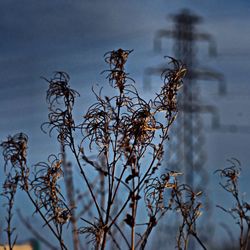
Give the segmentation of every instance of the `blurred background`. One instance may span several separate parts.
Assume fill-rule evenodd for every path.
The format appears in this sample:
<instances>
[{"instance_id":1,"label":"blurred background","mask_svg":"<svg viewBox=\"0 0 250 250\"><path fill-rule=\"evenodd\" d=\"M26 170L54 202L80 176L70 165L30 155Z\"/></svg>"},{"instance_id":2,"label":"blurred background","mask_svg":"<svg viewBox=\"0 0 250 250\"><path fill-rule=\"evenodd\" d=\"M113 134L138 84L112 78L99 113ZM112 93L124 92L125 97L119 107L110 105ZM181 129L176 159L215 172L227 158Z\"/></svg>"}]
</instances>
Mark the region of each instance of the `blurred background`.
<instances>
[{"instance_id":1,"label":"blurred background","mask_svg":"<svg viewBox=\"0 0 250 250\"><path fill-rule=\"evenodd\" d=\"M29 158L30 164L45 160L48 155L57 151L58 147L54 142L55 137L50 138L40 130L40 125L47 120L46 90L49 84L40 77L51 78L54 71L65 71L71 76L71 87L77 90L81 96L77 103L75 115L80 119L86 111L86 107L94 101L94 97L91 93L91 86L105 87L108 83L101 72L107 68L102 56L108 51L121 48L134 50L127 64L127 70L135 81L139 91L143 92L146 98L159 89L161 82L159 71L168 62L163 56L172 56L185 62L191 69L187 79L190 87L182 95L180 122L176 125L181 127L186 116L192 117L192 122L181 129L190 136L186 139L174 133L170 138L169 153L174 152L166 158L166 167L189 171L198 175L186 177L195 185L205 188L209 206L203 209L208 222L204 230L209 230L212 240L211 249L223 249L222 245L232 240L228 228L237 240L238 230L232 218L215 206L222 203L227 207L232 206L232 201L219 186L219 180L213 171L227 166L227 160L233 157L238 159L242 164L241 189L246 200L250 198L248 181L250 173L249 166L250 122L250 87L249 83L250 71L249 49L250 39L250 1L217 0L203 1L194 0L184 1L158 0L154 1L86 0L23 1L3 0L0 5L0 140L19 132L23 132L29 135ZM190 145L191 159L185 157L186 151L177 145ZM4 216L3 200L1 199L0 227L3 228ZM157 249L164 249L165 230L161 230L162 238ZM1 155L0 183L2 187L3 179L3 160ZM18 206L32 211L20 197ZM21 241L31 238L25 230L26 236L20 236ZM182 32L190 28L188 35ZM5 236L1 233L1 243ZM163 222L160 228L166 228Z\"/></svg>"}]
</instances>

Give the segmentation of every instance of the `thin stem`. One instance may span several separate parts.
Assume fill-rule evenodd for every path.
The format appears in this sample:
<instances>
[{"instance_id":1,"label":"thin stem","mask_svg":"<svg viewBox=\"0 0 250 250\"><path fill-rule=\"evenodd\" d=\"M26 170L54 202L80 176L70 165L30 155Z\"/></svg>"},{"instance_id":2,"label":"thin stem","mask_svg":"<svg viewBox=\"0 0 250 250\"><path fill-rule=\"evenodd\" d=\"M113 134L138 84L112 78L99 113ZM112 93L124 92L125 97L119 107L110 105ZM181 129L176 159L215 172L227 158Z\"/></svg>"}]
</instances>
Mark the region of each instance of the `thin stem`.
<instances>
[{"instance_id":1,"label":"thin stem","mask_svg":"<svg viewBox=\"0 0 250 250\"><path fill-rule=\"evenodd\" d=\"M249 249L248 248L249 239L250 235L250 225L248 224L246 236L245 246L245 250Z\"/></svg>"},{"instance_id":2,"label":"thin stem","mask_svg":"<svg viewBox=\"0 0 250 250\"><path fill-rule=\"evenodd\" d=\"M77 162L77 164L80 170L81 174L82 175L87 186L93 200L101 221L103 224L103 220L102 216L101 211L98 204L95 196L92 189L90 184L84 171L79 160L75 147L74 143L74 139L71 133L71 148Z\"/></svg>"},{"instance_id":3,"label":"thin stem","mask_svg":"<svg viewBox=\"0 0 250 250\"><path fill-rule=\"evenodd\" d=\"M67 250L67 248L60 237L60 235L58 235L50 224L48 220L47 220L34 200L28 190L26 190L26 193L34 206L36 209L36 213L37 211L43 220L44 220L45 224L46 225L48 226L54 236L56 237L60 244L61 248Z\"/></svg>"},{"instance_id":4,"label":"thin stem","mask_svg":"<svg viewBox=\"0 0 250 250\"><path fill-rule=\"evenodd\" d=\"M65 180L65 185L67 196L67 198L69 202L71 211L69 212L71 213L70 220L72 228L72 234L74 250L78 250L79 248L79 239L77 231L77 223L75 213L75 206L76 208L74 194L75 194L74 190L74 186L72 176L72 171L71 166L67 163L66 159L66 155L64 142L62 142L61 145L62 160L62 164L64 171L65 175L64 182Z\"/></svg>"},{"instance_id":5,"label":"thin stem","mask_svg":"<svg viewBox=\"0 0 250 250\"><path fill-rule=\"evenodd\" d=\"M12 236L11 238L13 230L11 228L11 221L13 216L12 212L14 201L14 193L12 192L10 192L10 198L8 197L8 214L6 219L7 221L7 229L6 229L8 241L9 249L12 250L14 245L13 243L12 245Z\"/></svg>"},{"instance_id":6,"label":"thin stem","mask_svg":"<svg viewBox=\"0 0 250 250\"><path fill-rule=\"evenodd\" d=\"M51 244L48 240L41 236L41 233L36 231L26 219L25 221L25 219L21 213L20 210L17 210L17 212L21 221L30 232L45 245L51 249L54 250L58 249L57 248Z\"/></svg>"},{"instance_id":7,"label":"thin stem","mask_svg":"<svg viewBox=\"0 0 250 250\"><path fill-rule=\"evenodd\" d=\"M113 204L113 200L112 198L113 194L113 190L115 179L115 173L116 165L117 159L116 161L117 150L117 146L118 134L119 134L118 127L115 132L115 140L113 152L114 152L112 165L112 169L111 184L109 178L109 188L107 205L106 214L105 225L108 225L109 221L110 214L111 208ZM118 126L120 122L120 116L121 102L122 94L120 91L120 94L118 98L119 100L117 101L118 105L117 118L116 116ZM110 230L108 229L104 231L103 239L101 249L103 249L105 248L107 233ZM108 162L108 159L107 160ZM109 170L109 167L108 168Z\"/></svg>"},{"instance_id":8,"label":"thin stem","mask_svg":"<svg viewBox=\"0 0 250 250\"><path fill-rule=\"evenodd\" d=\"M136 210L136 205L135 194L133 191L132 202L132 218L133 222L132 220L131 231L131 250L134 250L135 248L135 226ZM134 178L133 179L133 188L135 187Z\"/></svg>"},{"instance_id":9,"label":"thin stem","mask_svg":"<svg viewBox=\"0 0 250 250\"><path fill-rule=\"evenodd\" d=\"M129 162L132 156L132 154L134 150L136 143L136 137L133 143L132 148L130 151L130 153L128 157L127 156L127 160L123 167L123 169L121 173L119 178L118 179L117 183L112 199L112 203L113 203L117 194L118 188L119 190L120 183L122 183L122 179L125 172L127 168Z\"/></svg>"},{"instance_id":10,"label":"thin stem","mask_svg":"<svg viewBox=\"0 0 250 250\"><path fill-rule=\"evenodd\" d=\"M197 235L196 233L192 232L191 234L197 241L204 250L207 250L206 246L205 246Z\"/></svg>"},{"instance_id":11,"label":"thin stem","mask_svg":"<svg viewBox=\"0 0 250 250\"><path fill-rule=\"evenodd\" d=\"M140 186L146 178L151 170L155 162L155 161L160 153L161 153L161 149L159 148L153 158L146 172L140 181L137 185L132 193L133 194L129 194L126 200L120 210L114 218L112 222L109 224L108 229L111 227L121 214L126 207L131 198L131 195L134 195L134 191L135 193L139 188ZM167 130L166 130L163 137L161 142L160 145L163 144L163 143L165 139L164 139L167 135Z\"/></svg>"}]
</instances>

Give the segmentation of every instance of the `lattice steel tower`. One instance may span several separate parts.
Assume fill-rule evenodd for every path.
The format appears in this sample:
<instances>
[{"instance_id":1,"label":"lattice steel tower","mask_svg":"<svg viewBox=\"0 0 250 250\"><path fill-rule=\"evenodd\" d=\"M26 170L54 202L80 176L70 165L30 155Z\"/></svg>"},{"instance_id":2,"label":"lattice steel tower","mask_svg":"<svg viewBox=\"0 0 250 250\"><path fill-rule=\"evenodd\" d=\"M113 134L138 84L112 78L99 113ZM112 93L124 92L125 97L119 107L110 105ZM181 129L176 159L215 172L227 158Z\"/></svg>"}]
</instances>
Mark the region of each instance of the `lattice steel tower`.
<instances>
[{"instance_id":1,"label":"lattice steel tower","mask_svg":"<svg viewBox=\"0 0 250 250\"><path fill-rule=\"evenodd\" d=\"M156 35L154 42L154 46L156 50L160 51L162 38L174 38L174 57L182 61L186 66L188 70L186 75L184 81L181 97L179 97L179 108L180 110L176 121L172 128L167 159L167 164L168 168L185 172L186 183L193 186L194 189L204 188L207 183L207 177L206 172L203 167L205 162L205 152L203 148L204 144L203 123L202 125L201 113L206 112L211 112L213 107L208 105L204 105L201 103L199 86L197 80L202 79L207 80L214 79L219 80L219 92L222 94L225 88L222 75L219 73L206 70L200 70L196 68L197 64L196 54L197 48L196 43L199 41L204 41L208 42L210 55L214 55L216 53L215 48L215 44L211 36L205 33L198 33L195 26L202 21L201 17L193 14L188 10L182 10L179 14L171 16L175 26L173 30L159 30ZM155 70L152 68L148 70L148 74L154 73Z\"/></svg>"},{"instance_id":2,"label":"lattice steel tower","mask_svg":"<svg viewBox=\"0 0 250 250\"><path fill-rule=\"evenodd\" d=\"M198 64L196 56L197 52L197 42L204 41L208 43L209 55L216 55L215 43L213 39L209 34L197 32L196 25L202 22L202 18L185 9L178 14L170 16L174 22L174 28L171 30L159 30L155 36L154 45L155 50L160 52L162 48L161 44L163 38L172 38L174 44L173 53L175 58L181 60L186 66L188 71L185 77L181 95L178 97L179 112L176 120L171 128L166 159L166 165L168 169L184 172L186 178L185 182L191 186L197 191L204 190L208 183L208 177L207 172L204 167L206 156L204 148L205 138L201 113L211 113L213 114L217 112L216 107L202 103L200 99L200 92L198 80L216 80L218 83L218 93L222 95L225 91L225 85L223 76L218 72L197 68ZM172 217L172 223L168 220L166 225L163 224L159 233L164 233L163 242L166 242L167 236L172 237L176 227L176 218ZM145 81L151 74L158 74L164 69L163 65L159 67L153 67L145 69ZM214 120L212 124L218 126L218 120ZM161 239L158 237L158 245L160 246ZM194 250L195 246L191 243L190 247ZM207 236L207 232L208 228L204 228ZM173 231L172 235L168 231ZM206 201L207 205L210 202ZM206 240L204 235L203 239Z\"/></svg>"}]
</instances>

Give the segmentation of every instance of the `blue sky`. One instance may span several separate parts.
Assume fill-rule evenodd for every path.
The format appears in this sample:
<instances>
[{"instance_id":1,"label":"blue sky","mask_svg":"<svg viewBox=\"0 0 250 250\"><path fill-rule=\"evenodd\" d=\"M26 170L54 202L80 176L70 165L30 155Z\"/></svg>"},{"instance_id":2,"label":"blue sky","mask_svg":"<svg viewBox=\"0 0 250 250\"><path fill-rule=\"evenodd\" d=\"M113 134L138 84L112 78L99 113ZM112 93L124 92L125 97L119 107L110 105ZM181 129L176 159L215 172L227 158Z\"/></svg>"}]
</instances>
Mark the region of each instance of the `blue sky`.
<instances>
[{"instance_id":1,"label":"blue sky","mask_svg":"<svg viewBox=\"0 0 250 250\"><path fill-rule=\"evenodd\" d=\"M140 89L142 85L143 73L146 67L157 65L163 62L163 55L172 55L173 42L166 42L164 54L156 55L153 51L153 40L156 30L164 28L172 28L172 21L166 17L177 12L183 8L188 8L197 14L202 16L204 20L197 30L210 33L217 42L218 58L209 58L204 44L200 46L198 58L200 65L215 69L223 73L228 84L228 95L222 98L217 96L215 85L208 83L202 83L201 95L205 102L217 106L220 113L222 122L226 124L249 124L250 118L250 87L249 83L250 73L250 14L250 1L216 0L203 1L197 0L174 1L166 0L145 1L123 0L78 0L74 1L66 0L42 1L26 0L22 1L14 0L1 0L0 6L0 118L0 140L4 139L7 135L22 131L28 134L30 138L29 152L33 163L39 160L44 160L51 151L56 149L52 139L47 140L47 136L40 131L40 124L47 120L47 106L45 100L45 95L47 84L39 76L51 77L55 70L64 70L70 74L72 81L71 86L79 91L82 97L77 106L77 116L83 114L87 105L93 100L90 94L91 86L95 84L105 86L105 79L99 73L106 68L102 55L107 51L120 48L129 49L135 49L129 60L128 70L138 83ZM206 166L211 169L210 174L215 168L226 166L226 158L237 157L244 164L243 170L250 174L248 167L250 161L248 150L250 142L250 136L246 134L239 134L221 133L214 131L206 134L206 145L207 161ZM212 195L215 203L219 200L218 188L215 183L211 182ZM242 177L243 188L247 189L247 178ZM209 118L205 117L205 123L209 124Z\"/></svg>"},{"instance_id":2,"label":"blue sky","mask_svg":"<svg viewBox=\"0 0 250 250\"><path fill-rule=\"evenodd\" d=\"M204 2L196 1L142 1L113 1L64 1L28 1L1 1L0 6L1 25L0 30L1 39L0 43L1 53L0 61L1 69L1 90L0 94L1 102L0 112L1 116L0 127L3 134L22 128L28 128L30 124L42 118L44 107L42 100L47 85L38 78L42 76L50 76L54 70L64 70L70 73L75 86L85 90L95 83L103 79L99 77L99 73L106 67L101 56L107 51L121 47L135 50L131 59L131 74L141 82L143 69L160 59L152 53L152 41L155 33L158 29L172 26L170 20L166 20L166 16L177 11L181 8L188 7L198 14L203 16L205 21L201 27L203 31L213 34L217 42L219 55L218 59L211 61L207 58L199 60L213 64L217 68L221 68L223 72L232 82L239 81L243 84L248 80L248 45L250 41L249 28L249 15L250 3L246 1L208 1ZM172 44L168 43L165 54L171 54ZM14 114L14 110L21 111Z\"/></svg>"}]
</instances>

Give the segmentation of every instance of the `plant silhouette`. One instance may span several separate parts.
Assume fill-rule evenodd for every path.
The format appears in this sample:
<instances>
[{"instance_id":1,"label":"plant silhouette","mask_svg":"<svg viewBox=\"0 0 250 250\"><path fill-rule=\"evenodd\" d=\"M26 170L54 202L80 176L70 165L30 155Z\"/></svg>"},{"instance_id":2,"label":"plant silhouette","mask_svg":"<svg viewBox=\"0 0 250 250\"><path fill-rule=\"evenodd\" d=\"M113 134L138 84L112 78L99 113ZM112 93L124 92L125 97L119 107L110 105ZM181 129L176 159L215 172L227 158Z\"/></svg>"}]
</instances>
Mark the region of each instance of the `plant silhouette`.
<instances>
[{"instance_id":1,"label":"plant silhouette","mask_svg":"<svg viewBox=\"0 0 250 250\"><path fill-rule=\"evenodd\" d=\"M177 94L183 83L183 78L187 70L182 63L173 58L166 58L171 61L162 74L163 83L159 92L151 99L147 101L139 94L134 81L124 69L132 50L118 49L105 54L104 58L109 68L103 72L114 92L113 96L103 96L102 89L93 92L97 101L88 108L81 121L77 123L73 115L74 105L79 93L69 86L70 78L66 72L56 72L51 79L45 79L48 83L47 100L49 107L48 121L42 124L42 130L52 135L55 133L60 147L60 152L50 155L46 161L29 166L27 162L27 154L28 136L22 133L11 136L1 143L5 164L6 180L3 187L2 195L6 197L7 203L6 230L8 247L13 250L18 235L14 229L12 219L16 190L19 189L26 193L34 209L34 214L40 217L42 221L41 226L57 239L52 244L42 235L18 212L20 219L26 227L50 249L70 249L70 243L65 240L65 232L72 232L72 244L74 249L85 249L89 247L96 249L144 249L153 230L166 213L174 212L179 213L182 222L177 233L176 245L178 249L188 249L189 237L194 237L202 249L206 249L198 235L196 222L201 214L201 200L202 192L194 192L188 184L180 183L179 178L180 173L166 169L161 165L164 154L165 146L169 139L169 131L176 118L178 111ZM76 183L74 179L74 173L79 173L82 183ZM64 190L61 186L60 178L64 180ZM164 192L169 192L168 198L164 199Z\"/></svg>"}]
</instances>

